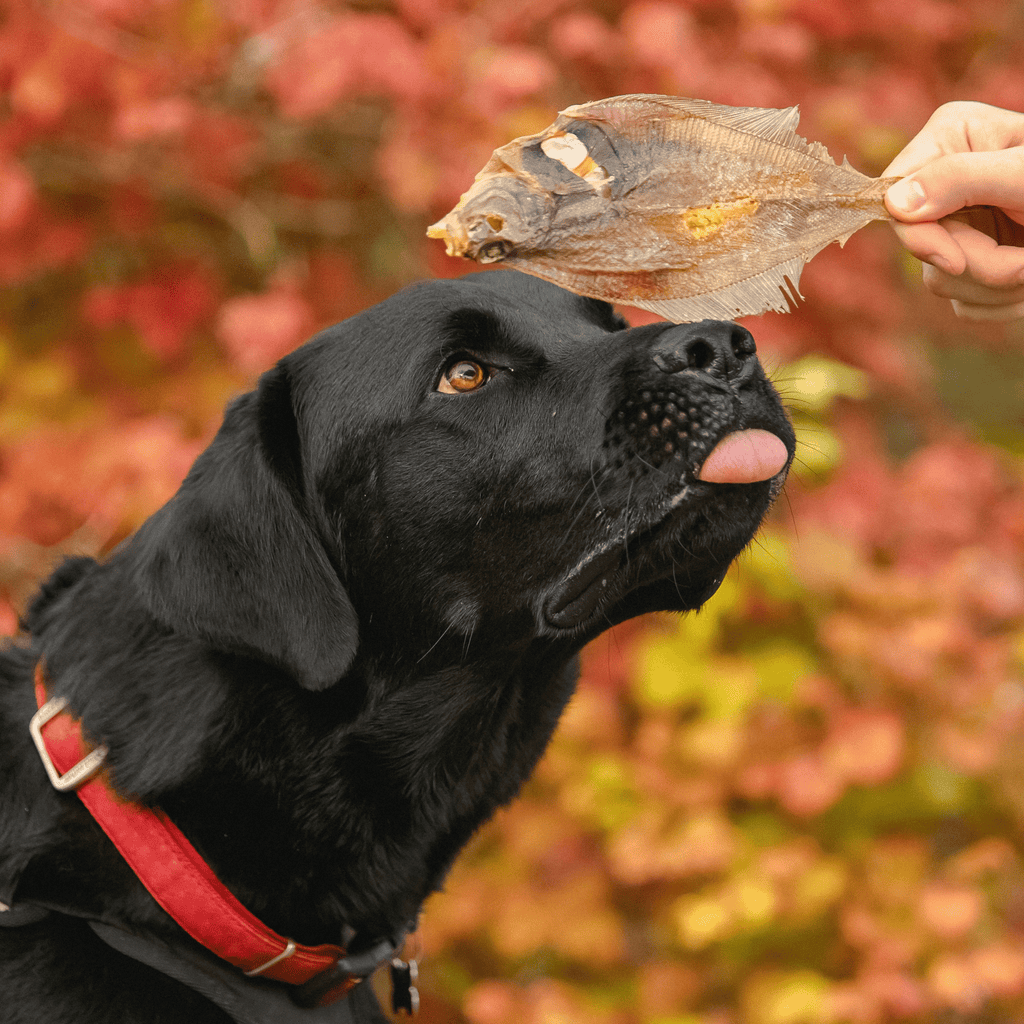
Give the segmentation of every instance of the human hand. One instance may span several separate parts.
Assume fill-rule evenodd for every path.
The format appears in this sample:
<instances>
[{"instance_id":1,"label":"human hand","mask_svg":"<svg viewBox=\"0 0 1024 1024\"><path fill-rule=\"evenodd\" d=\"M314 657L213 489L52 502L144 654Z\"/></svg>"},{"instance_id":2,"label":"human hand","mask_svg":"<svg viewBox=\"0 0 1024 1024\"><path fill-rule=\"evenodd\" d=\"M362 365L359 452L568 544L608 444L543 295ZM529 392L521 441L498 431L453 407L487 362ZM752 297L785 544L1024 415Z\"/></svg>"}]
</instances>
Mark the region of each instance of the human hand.
<instances>
[{"instance_id":1,"label":"human hand","mask_svg":"<svg viewBox=\"0 0 1024 1024\"><path fill-rule=\"evenodd\" d=\"M1024 317L1024 114L980 103L958 102L940 106L920 131L883 173L904 179L890 187L885 197L898 237L910 252L925 262L924 284L937 295L950 299L957 315L976 320L1009 320Z\"/></svg>"}]
</instances>

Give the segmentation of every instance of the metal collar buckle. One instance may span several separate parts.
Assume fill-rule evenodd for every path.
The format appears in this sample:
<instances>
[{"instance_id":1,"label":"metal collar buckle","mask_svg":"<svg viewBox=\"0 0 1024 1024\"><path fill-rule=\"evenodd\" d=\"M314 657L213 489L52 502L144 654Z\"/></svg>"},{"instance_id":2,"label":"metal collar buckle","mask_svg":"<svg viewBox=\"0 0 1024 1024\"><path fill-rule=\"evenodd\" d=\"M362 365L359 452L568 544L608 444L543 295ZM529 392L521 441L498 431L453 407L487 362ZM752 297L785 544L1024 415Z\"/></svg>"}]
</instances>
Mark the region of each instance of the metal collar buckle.
<instances>
[{"instance_id":1,"label":"metal collar buckle","mask_svg":"<svg viewBox=\"0 0 1024 1024\"><path fill-rule=\"evenodd\" d=\"M32 716L29 725L29 730L51 783L56 790L63 792L75 790L93 776L102 766L109 752L107 745L101 745L92 750L77 763L62 774L55 766L43 739L42 730L44 725L63 711L67 705L67 698L61 696L50 699Z\"/></svg>"}]
</instances>

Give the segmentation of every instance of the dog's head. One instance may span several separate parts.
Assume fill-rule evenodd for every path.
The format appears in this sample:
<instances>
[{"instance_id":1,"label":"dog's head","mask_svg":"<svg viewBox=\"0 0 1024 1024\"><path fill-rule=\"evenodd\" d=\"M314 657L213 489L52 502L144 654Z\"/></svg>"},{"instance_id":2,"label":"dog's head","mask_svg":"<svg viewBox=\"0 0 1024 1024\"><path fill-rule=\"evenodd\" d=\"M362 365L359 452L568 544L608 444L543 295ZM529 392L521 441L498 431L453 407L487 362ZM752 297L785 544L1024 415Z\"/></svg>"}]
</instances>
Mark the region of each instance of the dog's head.
<instances>
[{"instance_id":1,"label":"dog's head","mask_svg":"<svg viewBox=\"0 0 1024 1024\"><path fill-rule=\"evenodd\" d=\"M256 392L235 401L214 443L199 459L175 499L146 523L129 547L147 603L161 622L278 665L311 690L328 687L357 659L465 659L481 648L514 650L546 638L574 648L615 622L651 610L696 609L717 589L729 564L750 540L781 486L788 464L754 483L710 483L700 479L700 468L722 437L750 427L776 435L791 458L794 436L776 393L758 363L750 335L735 323L658 324L632 329L609 307L512 271L420 284L315 337L264 375Z\"/></svg>"}]
</instances>

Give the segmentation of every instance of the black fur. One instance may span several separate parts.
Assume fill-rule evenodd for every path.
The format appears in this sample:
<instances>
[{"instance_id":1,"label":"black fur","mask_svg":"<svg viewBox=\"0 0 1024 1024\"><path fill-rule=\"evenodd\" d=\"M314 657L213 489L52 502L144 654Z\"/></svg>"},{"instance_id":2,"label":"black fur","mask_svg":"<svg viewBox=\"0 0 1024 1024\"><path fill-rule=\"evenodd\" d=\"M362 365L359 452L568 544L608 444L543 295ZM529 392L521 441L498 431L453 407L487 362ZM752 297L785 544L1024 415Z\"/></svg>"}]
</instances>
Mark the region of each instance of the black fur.
<instances>
[{"instance_id":1,"label":"black fur","mask_svg":"<svg viewBox=\"0 0 1024 1024\"><path fill-rule=\"evenodd\" d=\"M160 1021L225 1024L222 1010L102 944L80 918L91 918L178 942L183 935L148 896L75 797L51 790L28 736L34 662L44 655L55 694L66 695L89 735L108 744L114 783L122 792L167 811L244 903L273 928L304 943L338 942L344 925L370 941L413 917L475 829L516 793L542 753L574 686L576 651L607 626L652 609L695 609L715 591L728 565L754 534L784 477L749 485L708 485L695 479L694 470L721 435L739 427L769 428L793 447L792 430L743 330L730 324L628 328L608 307L512 271L418 285L316 337L263 376L257 390L238 399L175 497L104 561L72 559L52 576L26 614L26 637L0 654L0 902L57 906L63 911L27 928L0 930L0 1015L9 1024ZM446 364L462 354L496 368L480 390L451 396L435 389ZM351 1003L360 1020L376 1019L368 986Z\"/></svg>"}]
</instances>

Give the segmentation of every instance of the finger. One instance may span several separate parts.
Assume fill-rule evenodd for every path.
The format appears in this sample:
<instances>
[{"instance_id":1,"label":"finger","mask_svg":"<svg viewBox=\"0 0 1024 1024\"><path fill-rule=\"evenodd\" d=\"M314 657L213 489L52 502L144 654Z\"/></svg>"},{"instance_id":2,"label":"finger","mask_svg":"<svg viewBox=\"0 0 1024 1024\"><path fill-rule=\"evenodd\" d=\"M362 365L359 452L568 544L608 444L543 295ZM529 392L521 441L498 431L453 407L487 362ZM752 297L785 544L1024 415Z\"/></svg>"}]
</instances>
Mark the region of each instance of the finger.
<instances>
[{"instance_id":1,"label":"finger","mask_svg":"<svg viewBox=\"0 0 1024 1024\"><path fill-rule=\"evenodd\" d=\"M937 296L972 305L988 305L992 306L1011 305L1024 300L1024 284L1003 288L993 288L981 283L966 273L960 276L950 276L932 266L925 265L923 275L923 284Z\"/></svg>"},{"instance_id":2,"label":"finger","mask_svg":"<svg viewBox=\"0 0 1024 1024\"><path fill-rule=\"evenodd\" d=\"M882 173L884 177L893 176L906 177L941 155L962 152L999 150L1024 144L1024 115L1018 112L971 101L956 101L938 107L919 132Z\"/></svg>"},{"instance_id":3,"label":"finger","mask_svg":"<svg viewBox=\"0 0 1024 1024\"><path fill-rule=\"evenodd\" d=\"M926 264L931 264L948 274L955 275L961 274L966 269L967 261L963 252L944 224L933 222L909 225L894 220L891 226L902 244L916 257Z\"/></svg>"},{"instance_id":4,"label":"finger","mask_svg":"<svg viewBox=\"0 0 1024 1024\"><path fill-rule=\"evenodd\" d=\"M1005 305L977 305L954 300L952 306L955 314L960 318L977 321L1006 322L1024 318L1024 301Z\"/></svg>"},{"instance_id":5,"label":"finger","mask_svg":"<svg viewBox=\"0 0 1024 1024\"><path fill-rule=\"evenodd\" d=\"M942 146L941 141L928 134L923 130L888 166L883 172L881 177L907 177L937 158L948 152Z\"/></svg>"},{"instance_id":6,"label":"finger","mask_svg":"<svg viewBox=\"0 0 1024 1024\"><path fill-rule=\"evenodd\" d=\"M952 221L963 223L987 235L1001 246L1013 246L1024 249L1024 216L1016 213L1008 213L994 206L976 206L957 211L944 218L942 222L947 225Z\"/></svg>"},{"instance_id":7,"label":"finger","mask_svg":"<svg viewBox=\"0 0 1024 1024\"><path fill-rule=\"evenodd\" d=\"M883 177L895 176L906 177L938 157L948 153L969 150L963 125L973 113L966 109L967 104L953 103L943 105L936 109L922 128L883 172Z\"/></svg>"},{"instance_id":8,"label":"finger","mask_svg":"<svg viewBox=\"0 0 1024 1024\"><path fill-rule=\"evenodd\" d=\"M966 261L964 276L986 288L994 290L1012 289L1024 284L1024 248L1007 245L999 245L991 236L964 223L951 219L942 223L951 240L958 245Z\"/></svg>"},{"instance_id":9,"label":"finger","mask_svg":"<svg viewBox=\"0 0 1024 1024\"><path fill-rule=\"evenodd\" d=\"M1024 216L1024 145L988 152L955 153L938 157L892 186L886 194L886 205L894 217L903 221L916 222L935 220L968 206L992 205Z\"/></svg>"}]
</instances>

